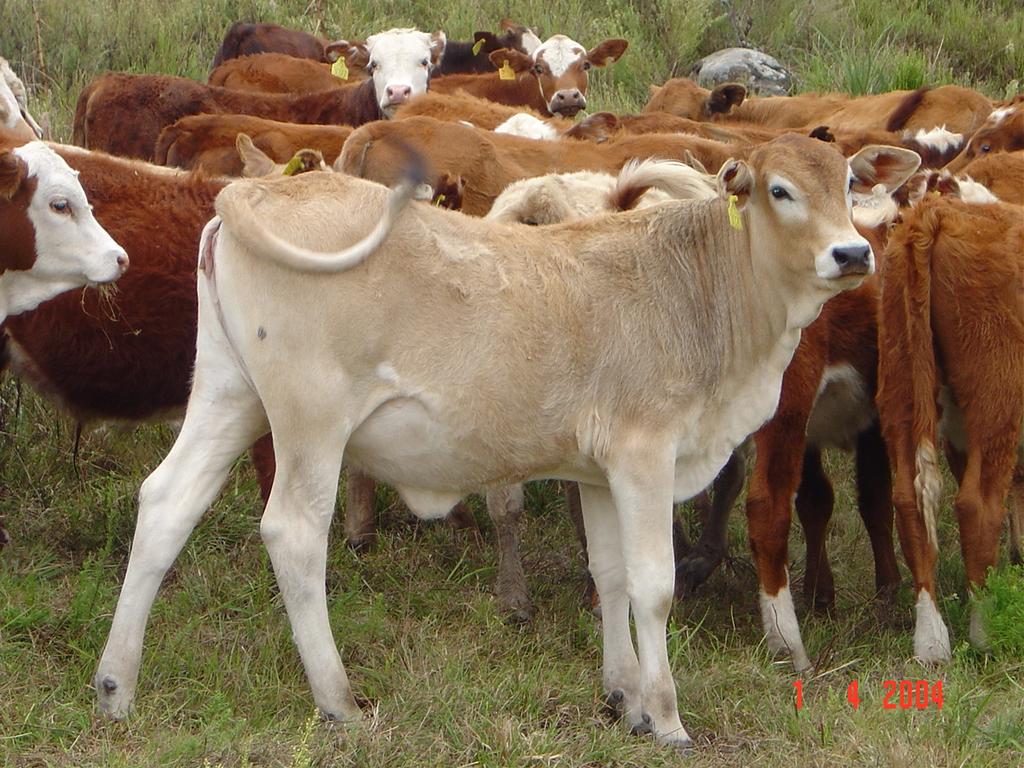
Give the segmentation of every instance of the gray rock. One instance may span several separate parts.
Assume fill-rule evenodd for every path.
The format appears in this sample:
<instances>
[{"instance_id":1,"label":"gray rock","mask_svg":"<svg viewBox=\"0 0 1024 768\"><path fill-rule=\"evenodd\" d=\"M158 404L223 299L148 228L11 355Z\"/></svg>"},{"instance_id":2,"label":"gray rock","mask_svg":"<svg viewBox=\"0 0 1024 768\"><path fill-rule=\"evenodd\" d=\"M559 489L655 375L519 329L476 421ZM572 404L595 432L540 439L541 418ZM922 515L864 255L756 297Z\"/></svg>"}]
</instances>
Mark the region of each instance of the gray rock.
<instances>
[{"instance_id":1,"label":"gray rock","mask_svg":"<svg viewBox=\"0 0 1024 768\"><path fill-rule=\"evenodd\" d=\"M723 83L736 82L746 86L749 93L759 95L787 95L792 85L792 78L789 72L773 57L758 50L745 48L728 48L713 53L698 61L691 71L691 75L702 87L711 88Z\"/></svg>"}]
</instances>

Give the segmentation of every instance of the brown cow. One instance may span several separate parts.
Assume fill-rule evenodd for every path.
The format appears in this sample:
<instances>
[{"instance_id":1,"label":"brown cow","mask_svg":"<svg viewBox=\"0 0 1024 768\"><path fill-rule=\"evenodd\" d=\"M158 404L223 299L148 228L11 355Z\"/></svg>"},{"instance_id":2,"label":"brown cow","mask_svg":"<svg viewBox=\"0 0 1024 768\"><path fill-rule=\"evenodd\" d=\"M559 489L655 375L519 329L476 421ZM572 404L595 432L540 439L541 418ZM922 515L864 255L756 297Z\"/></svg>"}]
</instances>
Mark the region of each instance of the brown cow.
<instances>
[{"instance_id":1,"label":"brown cow","mask_svg":"<svg viewBox=\"0 0 1024 768\"><path fill-rule=\"evenodd\" d=\"M289 122L328 124L358 124L391 116L399 104L426 90L430 64L438 59L443 48L443 32L430 35L412 30L393 30L369 37L365 45L352 43L362 65L373 60L372 77L365 82L320 93L295 96L250 93L211 87L186 79L166 76L109 74L96 79L84 89L78 100L74 125L74 140L78 144L132 157L148 159L153 157L155 143L162 129L184 116L197 113L248 114Z\"/></svg>"},{"instance_id":2,"label":"brown cow","mask_svg":"<svg viewBox=\"0 0 1024 768\"><path fill-rule=\"evenodd\" d=\"M554 141L540 141L486 131L476 128L425 117L416 117L398 121L377 122L361 126L349 137L335 165L336 170L388 184L396 183L401 154L399 141L411 145L425 156L434 179L446 171L465 180L463 212L481 216L489 210L494 200L511 181L555 172L594 170L616 173L629 159L655 157L682 160L688 151L705 167L715 173L729 157L740 157L749 153L750 145L727 144L680 134L623 135L603 143Z\"/></svg>"},{"instance_id":3,"label":"brown cow","mask_svg":"<svg viewBox=\"0 0 1024 768\"><path fill-rule=\"evenodd\" d=\"M242 176L242 163L236 150L236 137L240 132L249 135L255 145L275 162L286 162L301 148L312 148L320 151L328 163L333 163L352 130L349 126L294 124L243 115L194 115L182 118L162 131L156 143L154 161L159 164L201 171L210 175Z\"/></svg>"},{"instance_id":4,"label":"brown cow","mask_svg":"<svg viewBox=\"0 0 1024 768\"><path fill-rule=\"evenodd\" d=\"M954 199L930 196L904 215L903 223L893 230L882 266L878 405L883 432L895 475L893 490L901 545L911 571L917 596L914 654L926 663L950 659L950 640L936 603L935 567L938 551L937 516L942 483L938 465L939 405L941 400L943 430L951 447L951 466L960 486L954 505L959 523L962 552L970 591L984 585L987 569L996 564L1006 496L1018 457L1024 411L1024 216L1020 207L1001 204L973 205ZM986 646L985 634L976 605L972 606L970 638L975 645Z\"/></svg>"},{"instance_id":5,"label":"brown cow","mask_svg":"<svg viewBox=\"0 0 1024 768\"><path fill-rule=\"evenodd\" d=\"M981 94L968 88L949 85L914 91L894 91L889 93L857 97L836 93L762 97L747 99L745 87L733 82L708 90L685 78L675 78L660 86L651 86L651 96L643 111L666 112L696 120L718 120L750 122L762 125L809 130L824 123L841 131L866 130L928 130L941 126L952 132L966 134L978 129L992 111L992 102Z\"/></svg>"},{"instance_id":6,"label":"brown cow","mask_svg":"<svg viewBox=\"0 0 1024 768\"><path fill-rule=\"evenodd\" d=\"M229 27L213 61L214 69L229 60L241 57L270 52L285 54L289 56L324 62L328 61L325 54L327 40L300 30L289 29L276 24L236 22Z\"/></svg>"},{"instance_id":7,"label":"brown cow","mask_svg":"<svg viewBox=\"0 0 1024 768\"><path fill-rule=\"evenodd\" d=\"M275 53L265 53L229 60L213 70L208 79L208 85L239 90L265 93L306 94L330 90L348 83L367 79L365 69L352 67L349 71L345 80L332 73L332 65Z\"/></svg>"},{"instance_id":8,"label":"brown cow","mask_svg":"<svg viewBox=\"0 0 1024 768\"><path fill-rule=\"evenodd\" d=\"M985 186L1001 201L1024 206L1024 151L982 154L965 166L957 175L962 178L966 177Z\"/></svg>"}]
</instances>

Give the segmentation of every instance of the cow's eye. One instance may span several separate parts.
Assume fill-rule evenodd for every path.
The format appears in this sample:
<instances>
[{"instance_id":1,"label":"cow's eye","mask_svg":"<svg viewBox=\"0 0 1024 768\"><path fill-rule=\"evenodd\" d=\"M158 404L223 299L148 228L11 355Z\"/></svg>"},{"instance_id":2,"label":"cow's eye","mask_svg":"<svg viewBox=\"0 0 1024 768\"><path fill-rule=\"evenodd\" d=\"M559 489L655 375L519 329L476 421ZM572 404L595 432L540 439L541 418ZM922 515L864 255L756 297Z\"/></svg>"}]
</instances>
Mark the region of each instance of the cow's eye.
<instances>
[{"instance_id":1,"label":"cow's eye","mask_svg":"<svg viewBox=\"0 0 1024 768\"><path fill-rule=\"evenodd\" d=\"M592 66L591 62L587 61L584 61L582 66L583 70L589 70Z\"/></svg>"},{"instance_id":2,"label":"cow's eye","mask_svg":"<svg viewBox=\"0 0 1024 768\"><path fill-rule=\"evenodd\" d=\"M367 73L372 73L378 66L376 62L372 61L369 61L366 66L365 69Z\"/></svg>"},{"instance_id":3,"label":"cow's eye","mask_svg":"<svg viewBox=\"0 0 1024 768\"><path fill-rule=\"evenodd\" d=\"M982 144L980 147L980 151L984 153L987 153L991 151L991 145L989 144Z\"/></svg>"},{"instance_id":4,"label":"cow's eye","mask_svg":"<svg viewBox=\"0 0 1024 768\"><path fill-rule=\"evenodd\" d=\"M421 66L425 67L429 65L429 59L425 58L421 61Z\"/></svg>"},{"instance_id":5,"label":"cow's eye","mask_svg":"<svg viewBox=\"0 0 1024 768\"><path fill-rule=\"evenodd\" d=\"M543 72L543 66L540 64L536 64L533 68L533 72L539 75L544 73Z\"/></svg>"},{"instance_id":6,"label":"cow's eye","mask_svg":"<svg viewBox=\"0 0 1024 768\"><path fill-rule=\"evenodd\" d=\"M770 188L770 193L772 197L778 200L787 199L792 200L790 193L784 188L778 185L775 185Z\"/></svg>"},{"instance_id":7,"label":"cow's eye","mask_svg":"<svg viewBox=\"0 0 1024 768\"><path fill-rule=\"evenodd\" d=\"M72 208L70 202L63 198L58 198L50 202L50 209L61 215L70 215L72 212Z\"/></svg>"}]
</instances>

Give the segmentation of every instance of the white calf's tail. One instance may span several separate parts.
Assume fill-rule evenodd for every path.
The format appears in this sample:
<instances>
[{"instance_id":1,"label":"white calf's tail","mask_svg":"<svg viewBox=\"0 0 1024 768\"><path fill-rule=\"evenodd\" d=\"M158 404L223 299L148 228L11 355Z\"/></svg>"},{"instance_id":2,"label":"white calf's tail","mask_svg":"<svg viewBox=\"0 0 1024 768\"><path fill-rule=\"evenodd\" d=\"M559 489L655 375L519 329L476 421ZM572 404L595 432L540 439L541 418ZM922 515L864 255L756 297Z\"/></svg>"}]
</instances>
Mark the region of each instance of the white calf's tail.
<instances>
[{"instance_id":1,"label":"white calf's tail","mask_svg":"<svg viewBox=\"0 0 1024 768\"><path fill-rule=\"evenodd\" d=\"M915 458L915 467L916 471L914 483L918 507L923 520L929 544L934 551L938 552L937 527L937 520L942 488L942 481L936 448L930 439L922 438L917 447Z\"/></svg>"},{"instance_id":2,"label":"white calf's tail","mask_svg":"<svg viewBox=\"0 0 1024 768\"><path fill-rule=\"evenodd\" d=\"M398 216L415 196L416 191L422 181L421 165L417 163L403 177L401 181L389 194L384 206L383 215L374 229L363 239L342 251L332 252L315 251L290 243L266 229L248 203L244 201L232 201L230 213L225 218L235 236L239 237L263 256L295 270L314 273L338 273L356 267L368 258L384 241L390 233Z\"/></svg>"},{"instance_id":3,"label":"white calf's tail","mask_svg":"<svg viewBox=\"0 0 1024 768\"><path fill-rule=\"evenodd\" d=\"M697 200L712 199L718 196L715 180L715 176L706 174L682 162L658 159L641 160L635 159L628 162L619 173L615 186L610 194L611 207L615 210L628 210L634 207L644 193L651 189L657 189L664 193L668 198Z\"/></svg>"}]
</instances>

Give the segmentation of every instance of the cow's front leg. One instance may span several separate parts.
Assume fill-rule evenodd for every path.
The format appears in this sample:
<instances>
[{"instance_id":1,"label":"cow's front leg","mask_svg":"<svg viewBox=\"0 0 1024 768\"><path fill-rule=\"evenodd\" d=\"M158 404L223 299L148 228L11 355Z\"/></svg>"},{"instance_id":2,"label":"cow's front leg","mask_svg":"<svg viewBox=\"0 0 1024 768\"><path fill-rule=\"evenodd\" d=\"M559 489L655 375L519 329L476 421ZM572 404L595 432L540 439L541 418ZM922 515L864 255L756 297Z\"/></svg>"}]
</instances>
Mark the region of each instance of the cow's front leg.
<instances>
[{"instance_id":1,"label":"cow's front leg","mask_svg":"<svg viewBox=\"0 0 1024 768\"><path fill-rule=\"evenodd\" d=\"M679 718L676 691L667 653L667 621L673 603L675 564L672 534L675 455L673 444L643 435L624 442L608 465L608 480L618 519L623 564L630 607L634 616L639 657L642 715L659 742L685 749L692 748L692 743Z\"/></svg>"}]
</instances>

